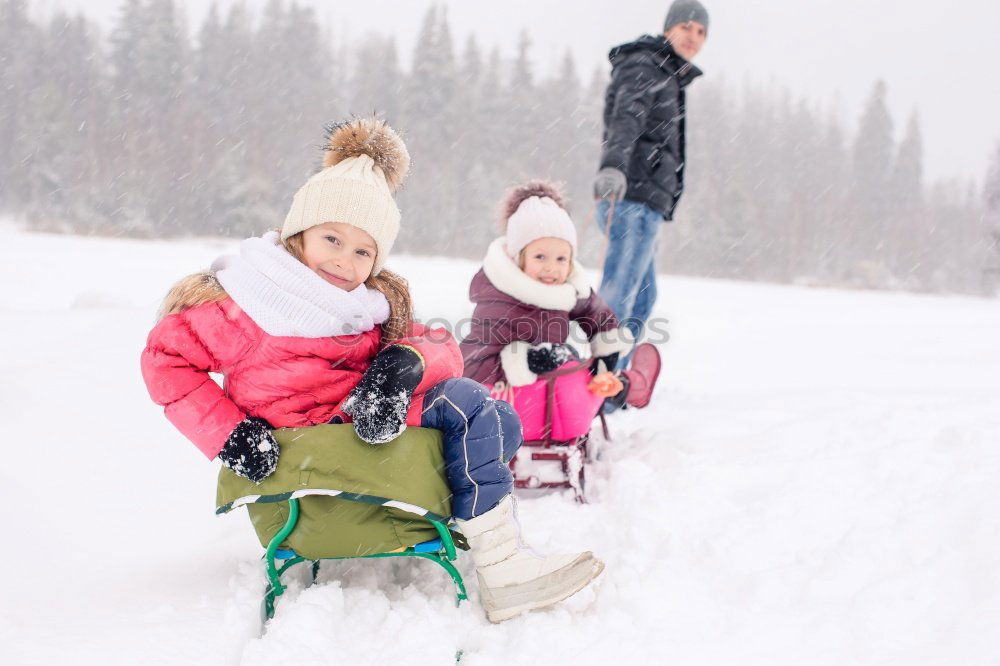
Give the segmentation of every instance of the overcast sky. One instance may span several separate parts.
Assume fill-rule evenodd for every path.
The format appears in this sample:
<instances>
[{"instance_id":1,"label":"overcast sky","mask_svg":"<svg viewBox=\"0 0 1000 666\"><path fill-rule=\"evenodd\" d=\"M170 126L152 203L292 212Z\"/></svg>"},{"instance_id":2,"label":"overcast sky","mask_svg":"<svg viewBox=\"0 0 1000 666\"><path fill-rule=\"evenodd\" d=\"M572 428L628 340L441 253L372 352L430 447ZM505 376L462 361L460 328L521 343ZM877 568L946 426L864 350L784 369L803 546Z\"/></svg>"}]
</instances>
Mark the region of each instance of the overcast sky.
<instances>
[{"instance_id":1,"label":"overcast sky","mask_svg":"<svg viewBox=\"0 0 1000 666\"><path fill-rule=\"evenodd\" d=\"M932 178L958 176L982 179L988 157L1000 139L1000 0L911 0L907 3L889 0L704 0L711 20L706 47L695 61L711 76L739 86L747 75L760 82L773 81L814 102L837 106L852 129L877 77L888 83L890 105L898 136L913 109L918 111L924 136L925 173ZM460 46L472 31L485 48L496 46L512 55L522 27L530 33L535 61L546 71L570 48L585 75L604 60L609 47L647 32L659 32L669 2L642 0L505 0L501 2L446 1L453 35ZM417 29L430 0L366 0L348 3L299 0L299 4L314 6L339 39L360 39L371 30L398 35L401 54L408 60ZM37 14L46 14L57 8L82 9L107 27L114 22L121 0L30 0ZM192 24L198 26L210 2L182 0ZM261 6L264 0L246 0L252 6ZM220 7L229 7L233 0L220 0Z\"/></svg>"}]
</instances>

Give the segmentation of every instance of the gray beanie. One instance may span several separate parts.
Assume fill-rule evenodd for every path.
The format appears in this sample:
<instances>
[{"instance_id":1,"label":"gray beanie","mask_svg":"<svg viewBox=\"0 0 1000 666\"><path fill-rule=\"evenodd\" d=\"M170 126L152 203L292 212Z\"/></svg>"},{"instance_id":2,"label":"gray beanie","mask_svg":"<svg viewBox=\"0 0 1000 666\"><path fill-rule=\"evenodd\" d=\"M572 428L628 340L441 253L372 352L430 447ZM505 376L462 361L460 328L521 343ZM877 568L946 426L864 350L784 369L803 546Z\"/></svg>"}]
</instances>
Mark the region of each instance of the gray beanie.
<instances>
[{"instance_id":1,"label":"gray beanie","mask_svg":"<svg viewBox=\"0 0 1000 666\"><path fill-rule=\"evenodd\" d=\"M664 23L664 32L675 25L689 21L694 21L699 23L705 27L706 35L709 27L709 18L708 13L704 6L697 0L675 0L670 7Z\"/></svg>"}]
</instances>

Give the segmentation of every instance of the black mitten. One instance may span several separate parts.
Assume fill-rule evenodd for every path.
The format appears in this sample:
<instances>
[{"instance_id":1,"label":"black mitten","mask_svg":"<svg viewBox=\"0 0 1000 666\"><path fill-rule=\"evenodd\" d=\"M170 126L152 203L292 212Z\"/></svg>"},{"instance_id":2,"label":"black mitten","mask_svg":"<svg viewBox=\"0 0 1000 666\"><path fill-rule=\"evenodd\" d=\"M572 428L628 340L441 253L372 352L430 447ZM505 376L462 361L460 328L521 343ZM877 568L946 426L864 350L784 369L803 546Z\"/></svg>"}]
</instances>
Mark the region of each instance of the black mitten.
<instances>
[{"instance_id":1,"label":"black mitten","mask_svg":"<svg viewBox=\"0 0 1000 666\"><path fill-rule=\"evenodd\" d=\"M617 352L605 356L595 357L592 361L590 369L591 375L595 376L600 373L609 371L613 372L616 370L619 359L619 353Z\"/></svg>"},{"instance_id":2,"label":"black mitten","mask_svg":"<svg viewBox=\"0 0 1000 666\"><path fill-rule=\"evenodd\" d=\"M220 459L224 465L240 476L258 484L270 475L276 467L280 451L277 443L272 437L270 424L260 418L248 417L239 423L229 436L219 454Z\"/></svg>"},{"instance_id":3,"label":"black mitten","mask_svg":"<svg viewBox=\"0 0 1000 666\"><path fill-rule=\"evenodd\" d=\"M413 349L399 345L392 345L378 353L358 384L352 391L343 405L343 411L352 416L356 433L363 440L371 444L381 444L392 440L405 430L405 420L414 391L420 382L424 371L423 360Z\"/></svg>"},{"instance_id":4,"label":"black mitten","mask_svg":"<svg viewBox=\"0 0 1000 666\"><path fill-rule=\"evenodd\" d=\"M556 369L574 357L572 349L567 345L559 343L543 343L528 349L527 358L528 370L537 375L543 374Z\"/></svg>"}]
</instances>

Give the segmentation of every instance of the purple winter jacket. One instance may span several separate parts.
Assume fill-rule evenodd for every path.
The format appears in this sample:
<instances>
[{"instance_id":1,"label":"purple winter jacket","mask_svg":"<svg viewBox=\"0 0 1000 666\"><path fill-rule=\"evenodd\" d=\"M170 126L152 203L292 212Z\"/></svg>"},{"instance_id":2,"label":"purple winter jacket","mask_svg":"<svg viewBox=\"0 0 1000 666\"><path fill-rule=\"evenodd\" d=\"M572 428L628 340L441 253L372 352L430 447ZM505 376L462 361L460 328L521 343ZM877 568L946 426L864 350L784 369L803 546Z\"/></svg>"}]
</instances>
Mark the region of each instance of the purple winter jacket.
<instances>
[{"instance_id":1,"label":"purple winter jacket","mask_svg":"<svg viewBox=\"0 0 1000 666\"><path fill-rule=\"evenodd\" d=\"M474 277L470 286L470 300L476 305L470 330L460 345L465 364L464 375L490 387L502 379L514 387L533 383L537 378L527 367L527 352L530 346L542 343L565 343L569 337L571 320L577 322L589 341L594 356L602 356L615 352L626 353L633 343L631 332L620 327L614 313L587 281L579 264L575 262L567 282L562 285L546 285L528 277L506 253L502 237L491 244L483 263L483 267Z\"/></svg>"}]
</instances>

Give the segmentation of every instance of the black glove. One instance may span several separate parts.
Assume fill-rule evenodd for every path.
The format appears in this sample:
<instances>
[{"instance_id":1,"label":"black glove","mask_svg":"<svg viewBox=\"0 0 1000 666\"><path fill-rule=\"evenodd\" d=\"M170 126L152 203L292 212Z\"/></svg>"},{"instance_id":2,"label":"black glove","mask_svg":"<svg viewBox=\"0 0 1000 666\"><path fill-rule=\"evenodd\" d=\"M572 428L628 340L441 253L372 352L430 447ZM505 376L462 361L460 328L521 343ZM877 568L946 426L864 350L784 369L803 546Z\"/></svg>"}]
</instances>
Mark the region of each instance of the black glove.
<instances>
[{"instance_id":1,"label":"black glove","mask_svg":"<svg viewBox=\"0 0 1000 666\"><path fill-rule=\"evenodd\" d=\"M613 372L616 370L619 358L619 353L617 352L608 355L596 357L592 360L590 370L591 375L595 376L600 373L609 371Z\"/></svg>"},{"instance_id":2,"label":"black glove","mask_svg":"<svg viewBox=\"0 0 1000 666\"><path fill-rule=\"evenodd\" d=\"M545 343L529 348L527 355L528 370L537 375L543 374L556 369L574 357L573 350L567 345L560 343Z\"/></svg>"},{"instance_id":3,"label":"black glove","mask_svg":"<svg viewBox=\"0 0 1000 666\"><path fill-rule=\"evenodd\" d=\"M627 376L623 374L618 376L623 385L623 389L618 394L609 397L605 399L603 408L606 414L621 409L628 409L627 399L629 391L630 382Z\"/></svg>"},{"instance_id":4,"label":"black glove","mask_svg":"<svg viewBox=\"0 0 1000 666\"><path fill-rule=\"evenodd\" d=\"M593 187L595 199L613 199L618 202L623 199L627 190L627 180L625 174L618 169L611 167L606 167L599 170L594 180Z\"/></svg>"},{"instance_id":5,"label":"black glove","mask_svg":"<svg viewBox=\"0 0 1000 666\"><path fill-rule=\"evenodd\" d=\"M227 439L218 456L224 465L238 475L258 484L270 475L276 467L280 453L278 445L271 435L271 425L262 419L248 416L237 425Z\"/></svg>"},{"instance_id":6,"label":"black glove","mask_svg":"<svg viewBox=\"0 0 1000 666\"><path fill-rule=\"evenodd\" d=\"M363 440L371 444L381 444L392 440L405 430L405 420L414 391L421 381L424 370L422 358L413 349L400 345L392 345L377 354L360 381L342 405L343 411L352 416L356 433Z\"/></svg>"}]
</instances>

